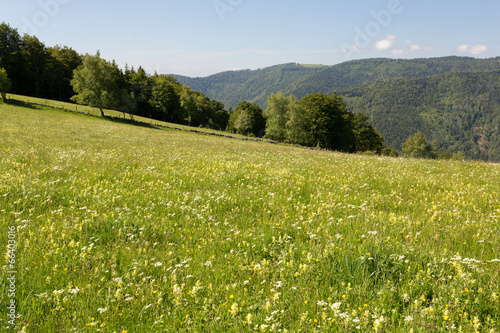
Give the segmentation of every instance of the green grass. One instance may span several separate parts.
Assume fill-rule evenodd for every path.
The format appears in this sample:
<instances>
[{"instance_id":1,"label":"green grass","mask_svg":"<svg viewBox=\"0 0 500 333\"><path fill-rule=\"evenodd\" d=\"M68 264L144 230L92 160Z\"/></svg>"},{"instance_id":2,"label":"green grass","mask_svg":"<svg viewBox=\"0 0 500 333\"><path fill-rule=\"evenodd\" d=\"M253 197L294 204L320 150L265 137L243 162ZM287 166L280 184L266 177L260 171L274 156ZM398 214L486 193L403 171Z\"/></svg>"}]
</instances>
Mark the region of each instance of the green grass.
<instances>
[{"instance_id":1,"label":"green grass","mask_svg":"<svg viewBox=\"0 0 500 333\"><path fill-rule=\"evenodd\" d=\"M103 111L105 116L109 119L123 120L160 127L164 127L168 128L208 134L212 135L225 136L236 138L249 138L238 134L199 127L197 128L179 124L170 123L162 121L130 114L114 110L105 109ZM26 103L28 105L57 109L99 117L101 117L100 109L82 105L39 98L12 94L7 94L7 98L14 102ZM257 140L270 142L272 140L258 139Z\"/></svg>"},{"instance_id":2,"label":"green grass","mask_svg":"<svg viewBox=\"0 0 500 333\"><path fill-rule=\"evenodd\" d=\"M431 331L496 332L500 326L499 280L500 260L500 165L475 162L428 161L341 154L196 134L182 131L134 126L104 119L57 111L0 104L0 243L6 256L2 257L0 332L286 332L426 332ZM16 226L15 277L17 326L9 328L7 315L9 280L7 240L11 226Z\"/></svg>"}]
</instances>

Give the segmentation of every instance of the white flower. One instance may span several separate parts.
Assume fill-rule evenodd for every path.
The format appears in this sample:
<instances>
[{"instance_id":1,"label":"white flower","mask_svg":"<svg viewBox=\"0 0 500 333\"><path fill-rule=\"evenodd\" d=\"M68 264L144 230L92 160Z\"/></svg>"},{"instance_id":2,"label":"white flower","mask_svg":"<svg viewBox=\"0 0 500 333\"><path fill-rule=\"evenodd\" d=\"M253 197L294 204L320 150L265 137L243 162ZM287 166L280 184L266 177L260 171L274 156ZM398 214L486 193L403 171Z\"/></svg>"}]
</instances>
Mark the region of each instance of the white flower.
<instances>
[{"instance_id":1,"label":"white flower","mask_svg":"<svg viewBox=\"0 0 500 333\"><path fill-rule=\"evenodd\" d=\"M341 302L337 302L335 303L334 303L329 307L333 310L338 310L340 308L341 304Z\"/></svg>"},{"instance_id":2,"label":"white flower","mask_svg":"<svg viewBox=\"0 0 500 333\"><path fill-rule=\"evenodd\" d=\"M98 308L97 311L102 314L103 313L106 311L107 311L108 308L107 307L105 308Z\"/></svg>"},{"instance_id":3,"label":"white flower","mask_svg":"<svg viewBox=\"0 0 500 333\"><path fill-rule=\"evenodd\" d=\"M348 317L348 313L346 312L342 312L344 313L340 313L339 316L344 319L344 318Z\"/></svg>"},{"instance_id":4,"label":"white flower","mask_svg":"<svg viewBox=\"0 0 500 333\"><path fill-rule=\"evenodd\" d=\"M162 263L161 262L157 262L153 265L156 267L162 266Z\"/></svg>"},{"instance_id":5,"label":"white flower","mask_svg":"<svg viewBox=\"0 0 500 333\"><path fill-rule=\"evenodd\" d=\"M76 294L81 290L77 288L72 289L68 290L71 292L69 293Z\"/></svg>"},{"instance_id":6,"label":"white flower","mask_svg":"<svg viewBox=\"0 0 500 333\"><path fill-rule=\"evenodd\" d=\"M211 261L208 261L203 265L208 266L212 266L212 265Z\"/></svg>"}]
</instances>

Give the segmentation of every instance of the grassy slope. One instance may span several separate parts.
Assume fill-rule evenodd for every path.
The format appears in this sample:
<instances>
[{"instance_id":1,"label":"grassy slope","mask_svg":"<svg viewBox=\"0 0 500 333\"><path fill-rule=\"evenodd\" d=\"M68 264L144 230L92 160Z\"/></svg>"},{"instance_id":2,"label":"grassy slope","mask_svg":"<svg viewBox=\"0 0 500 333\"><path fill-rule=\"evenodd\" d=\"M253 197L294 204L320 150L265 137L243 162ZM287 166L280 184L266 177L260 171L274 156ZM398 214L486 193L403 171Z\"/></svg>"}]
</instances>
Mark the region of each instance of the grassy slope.
<instances>
[{"instance_id":1,"label":"grassy slope","mask_svg":"<svg viewBox=\"0 0 500 333\"><path fill-rule=\"evenodd\" d=\"M454 326L468 332L480 326L485 330L498 327L500 316L499 259L500 165L487 163L427 161L346 155L194 134L187 132L127 125L87 116L0 104L0 244L6 244L8 226L17 226L16 271L17 331L35 332L146 332L189 331L236 332L256 330L326 331L371 330L396 332L423 331ZM1 307L6 310L6 265L0 278L2 291ZM6 315L1 317L0 331L8 331Z\"/></svg>"}]
</instances>

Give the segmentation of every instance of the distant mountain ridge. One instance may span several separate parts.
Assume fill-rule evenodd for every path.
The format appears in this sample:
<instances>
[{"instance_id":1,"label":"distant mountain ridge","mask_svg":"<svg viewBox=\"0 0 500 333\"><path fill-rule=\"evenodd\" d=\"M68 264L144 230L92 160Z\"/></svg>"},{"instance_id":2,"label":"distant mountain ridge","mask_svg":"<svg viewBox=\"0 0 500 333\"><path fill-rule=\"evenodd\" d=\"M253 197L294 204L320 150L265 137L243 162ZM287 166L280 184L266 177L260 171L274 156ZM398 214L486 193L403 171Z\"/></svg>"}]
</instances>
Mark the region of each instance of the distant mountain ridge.
<instances>
[{"instance_id":1,"label":"distant mountain ridge","mask_svg":"<svg viewBox=\"0 0 500 333\"><path fill-rule=\"evenodd\" d=\"M422 59L397 59L379 58L349 61L334 66L306 65L291 63L273 66L255 70L228 71L201 78L196 78L174 75L181 83L204 93L208 96L234 108L242 101L248 101L266 107L268 95L281 91L287 95L292 94L299 98L311 93L323 93L330 94L334 91L340 92L374 82L397 78L418 78L450 72L479 72L500 69L500 57L485 59L478 59L467 57L451 56L447 57Z\"/></svg>"},{"instance_id":2,"label":"distant mountain ridge","mask_svg":"<svg viewBox=\"0 0 500 333\"><path fill-rule=\"evenodd\" d=\"M500 162L500 70L484 72L451 72L419 78L399 78L369 84L344 91L342 95L349 108L369 116L371 124L379 130L389 147L399 150L408 137L418 131L423 132L428 140L435 140L440 149L449 153L464 152L469 158Z\"/></svg>"}]
</instances>

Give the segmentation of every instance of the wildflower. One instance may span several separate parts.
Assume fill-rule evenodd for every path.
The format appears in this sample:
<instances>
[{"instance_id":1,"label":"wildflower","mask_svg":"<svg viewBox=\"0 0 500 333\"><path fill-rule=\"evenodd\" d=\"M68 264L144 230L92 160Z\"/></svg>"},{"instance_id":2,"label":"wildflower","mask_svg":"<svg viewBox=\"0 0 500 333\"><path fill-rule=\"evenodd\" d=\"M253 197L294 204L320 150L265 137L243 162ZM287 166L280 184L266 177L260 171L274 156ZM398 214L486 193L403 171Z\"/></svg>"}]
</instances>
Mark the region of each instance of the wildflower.
<instances>
[{"instance_id":1,"label":"wildflower","mask_svg":"<svg viewBox=\"0 0 500 333\"><path fill-rule=\"evenodd\" d=\"M479 319L477 318L479 317L474 317L473 320L473 324L476 331L478 331L481 325L481 323Z\"/></svg>"},{"instance_id":2,"label":"wildflower","mask_svg":"<svg viewBox=\"0 0 500 333\"><path fill-rule=\"evenodd\" d=\"M373 327L375 331L379 331L379 330L381 327L384 321L385 320L383 316L380 316L382 317L376 319L374 322Z\"/></svg>"},{"instance_id":3,"label":"wildflower","mask_svg":"<svg viewBox=\"0 0 500 333\"><path fill-rule=\"evenodd\" d=\"M232 316L236 316L237 314L240 310L237 303L233 303L231 307L230 312Z\"/></svg>"},{"instance_id":4,"label":"wildflower","mask_svg":"<svg viewBox=\"0 0 500 333\"><path fill-rule=\"evenodd\" d=\"M339 310L340 307L342 303L340 302L335 302L337 303L333 303L330 307L332 311Z\"/></svg>"},{"instance_id":5,"label":"wildflower","mask_svg":"<svg viewBox=\"0 0 500 333\"><path fill-rule=\"evenodd\" d=\"M108 308L107 307L105 308L98 308L97 311L101 314L105 312L105 310L106 312Z\"/></svg>"},{"instance_id":6,"label":"wildflower","mask_svg":"<svg viewBox=\"0 0 500 333\"><path fill-rule=\"evenodd\" d=\"M251 313L248 313L246 317L245 323L249 325L253 324L252 323L252 319L253 317Z\"/></svg>"}]
</instances>

